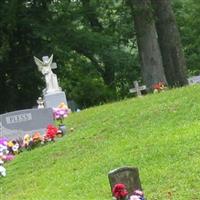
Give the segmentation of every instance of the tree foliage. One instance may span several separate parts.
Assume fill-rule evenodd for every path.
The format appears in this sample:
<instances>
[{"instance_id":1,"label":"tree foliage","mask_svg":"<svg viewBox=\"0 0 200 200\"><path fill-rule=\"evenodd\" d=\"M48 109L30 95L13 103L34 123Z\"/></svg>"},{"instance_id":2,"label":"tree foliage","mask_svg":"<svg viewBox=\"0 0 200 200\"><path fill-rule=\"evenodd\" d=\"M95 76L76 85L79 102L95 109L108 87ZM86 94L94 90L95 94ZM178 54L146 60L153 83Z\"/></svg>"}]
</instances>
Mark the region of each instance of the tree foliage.
<instances>
[{"instance_id":1,"label":"tree foliage","mask_svg":"<svg viewBox=\"0 0 200 200\"><path fill-rule=\"evenodd\" d=\"M2 95L0 97L0 113L11 110L29 108L36 104L36 100L42 93L44 86L44 82L33 60L33 56L41 57L45 55L49 55L54 54L54 59L57 63L58 67L55 72L58 75L60 83L68 98L76 101L80 107L86 107L130 96L128 90L134 80L142 80L138 56L135 33L131 11L124 0L46 0L1 0L0 5L0 89ZM198 18L200 5L198 1L190 0L173 0L173 4L178 24L180 28L186 60L190 71L195 72L199 71L198 44L199 33Z\"/></svg>"},{"instance_id":2,"label":"tree foliage","mask_svg":"<svg viewBox=\"0 0 200 200\"><path fill-rule=\"evenodd\" d=\"M10 1L1 1L0 25L1 29L0 42L1 40L0 57L1 83L0 87L1 91L4 95L0 98L1 104L0 111L4 112L9 110L26 108L34 105L36 100L44 86L42 79L33 62L33 55L40 57L53 53L58 66L57 72L62 86L66 93L68 98L73 99L78 102L80 106L89 106L127 96L128 87L131 83L139 74L139 70L137 58L137 53L135 50L135 41L132 36L132 31L129 27L130 17L129 13L123 14L124 9L121 1L110 1L110 2L90 0L72 1L46 1L40 0L24 1L12 0Z\"/></svg>"},{"instance_id":3,"label":"tree foliage","mask_svg":"<svg viewBox=\"0 0 200 200\"><path fill-rule=\"evenodd\" d=\"M191 0L173 0L173 8L174 6L177 21L181 35L183 45L184 53L185 53L186 61L188 69L188 73L191 75L199 75L200 73L200 56L199 58L200 52L199 44L200 38L200 30L199 26L200 18L200 3L199 1Z\"/></svg>"}]
</instances>

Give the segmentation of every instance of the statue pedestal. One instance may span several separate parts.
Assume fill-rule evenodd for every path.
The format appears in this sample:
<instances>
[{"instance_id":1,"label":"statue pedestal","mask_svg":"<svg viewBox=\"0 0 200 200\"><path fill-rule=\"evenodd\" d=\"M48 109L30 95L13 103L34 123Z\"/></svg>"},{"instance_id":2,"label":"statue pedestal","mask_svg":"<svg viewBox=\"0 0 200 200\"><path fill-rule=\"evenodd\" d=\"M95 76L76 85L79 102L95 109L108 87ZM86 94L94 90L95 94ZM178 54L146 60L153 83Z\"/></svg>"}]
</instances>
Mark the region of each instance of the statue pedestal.
<instances>
[{"instance_id":1,"label":"statue pedestal","mask_svg":"<svg viewBox=\"0 0 200 200\"><path fill-rule=\"evenodd\" d=\"M66 106L67 104L67 102L65 93L63 91L59 91L57 92L44 94L44 100L45 108L55 108L59 106L59 104L63 102Z\"/></svg>"}]
</instances>

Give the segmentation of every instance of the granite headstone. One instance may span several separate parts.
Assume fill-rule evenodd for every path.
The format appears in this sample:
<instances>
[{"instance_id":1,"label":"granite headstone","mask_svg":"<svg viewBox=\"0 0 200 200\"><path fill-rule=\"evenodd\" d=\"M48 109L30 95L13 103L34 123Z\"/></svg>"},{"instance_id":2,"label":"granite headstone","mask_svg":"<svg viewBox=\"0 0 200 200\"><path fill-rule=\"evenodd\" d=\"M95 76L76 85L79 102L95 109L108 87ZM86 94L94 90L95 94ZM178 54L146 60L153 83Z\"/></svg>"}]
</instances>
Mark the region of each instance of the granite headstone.
<instances>
[{"instance_id":1,"label":"granite headstone","mask_svg":"<svg viewBox=\"0 0 200 200\"><path fill-rule=\"evenodd\" d=\"M115 184L119 183L123 183L126 187L127 191L128 191L129 195L135 190L140 189L138 190L142 190L141 183L140 181L138 168L132 167L123 167L116 169L109 172L108 177L110 184L111 190L111 192Z\"/></svg>"},{"instance_id":2,"label":"granite headstone","mask_svg":"<svg viewBox=\"0 0 200 200\"><path fill-rule=\"evenodd\" d=\"M48 124L52 124L54 123L53 116L53 112L51 108L46 108L42 109L29 109L16 111L7 113L0 115L0 137L5 137L9 139L15 139L21 137L22 137L26 134L30 134L31 135L38 131L42 134L44 134L48 125Z\"/></svg>"},{"instance_id":3,"label":"granite headstone","mask_svg":"<svg viewBox=\"0 0 200 200\"><path fill-rule=\"evenodd\" d=\"M191 76L193 77L189 77L188 80L188 84L191 85L196 84L200 84L200 76Z\"/></svg>"}]
</instances>

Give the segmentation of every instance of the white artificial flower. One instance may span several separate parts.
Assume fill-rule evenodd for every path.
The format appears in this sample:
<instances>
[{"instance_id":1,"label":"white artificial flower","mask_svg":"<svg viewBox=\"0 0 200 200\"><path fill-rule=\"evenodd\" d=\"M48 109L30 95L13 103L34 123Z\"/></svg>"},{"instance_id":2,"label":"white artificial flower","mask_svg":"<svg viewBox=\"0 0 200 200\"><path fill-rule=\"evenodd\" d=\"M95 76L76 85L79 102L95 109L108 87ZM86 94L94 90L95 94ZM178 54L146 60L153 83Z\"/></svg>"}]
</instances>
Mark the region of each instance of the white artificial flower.
<instances>
[{"instance_id":1,"label":"white artificial flower","mask_svg":"<svg viewBox=\"0 0 200 200\"><path fill-rule=\"evenodd\" d=\"M18 151L19 147L19 144L17 142L12 148L12 149L14 152Z\"/></svg>"},{"instance_id":2,"label":"white artificial flower","mask_svg":"<svg viewBox=\"0 0 200 200\"><path fill-rule=\"evenodd\" d=\"M1 143L0 145L0 152L3 152L4 148L4 147Z\"/></svg>"},{"instance_id":3,"label":"white artificial flower","mask_svg":"<svg viewBox=\"0 0 200 200\"><path fill-rule=\"evenodd\" d=\"M140 200L140 197L136 195L132 195L130 198L130 200Z\"/></svg>"},{"instance_id":4,"label":"white artificial flower","mask_svg":"<svg viewBox=\"0 0 200 200\"><path fill-rule=\"evenodd\" d=\"M2 166L0 166L0 175L4 177L6 176L6 169Z\"/></svg>"}]
</instances>

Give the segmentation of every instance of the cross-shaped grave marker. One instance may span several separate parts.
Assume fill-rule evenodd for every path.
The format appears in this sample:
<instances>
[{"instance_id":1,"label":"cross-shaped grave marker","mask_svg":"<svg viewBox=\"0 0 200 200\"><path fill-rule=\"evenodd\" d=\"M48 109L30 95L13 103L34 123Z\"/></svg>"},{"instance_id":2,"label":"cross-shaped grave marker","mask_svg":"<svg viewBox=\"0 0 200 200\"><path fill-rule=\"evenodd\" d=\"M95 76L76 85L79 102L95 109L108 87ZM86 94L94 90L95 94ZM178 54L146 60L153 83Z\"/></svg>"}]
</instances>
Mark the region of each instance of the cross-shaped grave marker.
<instances>
[{"instance_id":1,"label":"cross-shaped grave marker","mask_svg":"<svg viewBox=\"0 0 200 200\"><path fill-rule=\"evenodd\" d=\"M129 89L129 92L132 93L136 93L138 97L139 96L142 96L141 91L146 90L147 89L146 85L139 86L139 85L138 81L134 81L133 84L134 82L134 87L136 88L133 88Z\"/></svg>"}]
</instances>

